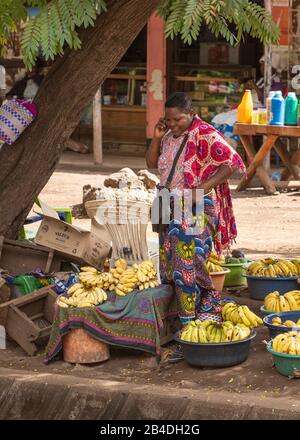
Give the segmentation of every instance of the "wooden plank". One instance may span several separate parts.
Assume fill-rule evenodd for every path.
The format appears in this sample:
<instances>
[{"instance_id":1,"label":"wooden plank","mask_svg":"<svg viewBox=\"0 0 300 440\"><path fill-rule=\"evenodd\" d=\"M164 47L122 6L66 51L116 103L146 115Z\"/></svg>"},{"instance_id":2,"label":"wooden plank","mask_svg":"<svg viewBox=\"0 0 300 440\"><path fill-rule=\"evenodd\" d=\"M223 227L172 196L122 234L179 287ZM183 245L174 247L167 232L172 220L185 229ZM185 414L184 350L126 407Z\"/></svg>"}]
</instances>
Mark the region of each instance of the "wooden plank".
<instances>
[{"instance_id":1,"label":"wooden plank","mask_svg":"<svg viewBox=\"0 0 300 440\"><path fill-rule=\"evenodd\" d=\"M146 113L146 107L137 106L133 106L115 105L103 105L102 107L102 111L104 112L108 111L107 112L115 111L113 112L126 112L142 113ZM92 125L85 124L85 125L90 126Z\"/></svg>"},{"instance_id":2,"label":"wooden plank","mask_svg":"<svg viewBox=\"0 0 300 440\"><path fill-rule=\"evenodd\" d=\"M273 145L277 138L277 136L271 135L267 139L256 154L246 172L246 175L242 179L240 183L237 188L238 192L246 188L254 175L258 167L266 156L266 155L271 149ZM270 194L275 193L276 189L268 175L267 176L266 171L262 171L264 167L261 167L258 173L260 179L267 193Z\"/></svg>"},{"instance_id":3,"label":"wooden plank","mask_svg":"<svg viewBox=\"0 0 300 440\"><path fill-rule=\"evenodd\" d=\"M296 180L299 180L299 174L300 170L298 166L292 163L291 158L285 146L281 140L279 139L278 138L274 144L274 148L280 157L283 163L287 169L289 173L289 176L293 176ZM283 179L286 180L288 179Z\"/></svg>"},{"instance_id":4,"label":"wooden plank","mask_svg":"<svg viewBox=\"0 0 300 440\"><path fill-rule=\"evenodd\" d=\"M203 76L199 77L191 76L175 76L175 80L179 81L196 82L207 82L211 81L226 82L237 82L237 79L233 78L211 77Z\"/></svg>"},{"instance_id":5,"label":"wooden plank","mask_svg":"<svg viewBox=\"0 0 300 440\"><path fill-rule=\"evenodd\" d=\"M19 344L28 355L33 356L37 351L37 346L30 339L31 336L30 331L28 333L24 331L24 327L22 322L21 322L18 314L10 306L9 313L7 321L6 330L7 334L15 341Z\"/></svg>"},{"instance_id":6,"label":"wooden plank","mask_svg":"<svg viewBox=\"0 0 300 440\"><path fill-rule=\"evenodd\" d=\"M35 324L27 315L14 305L10 305L8 314L8 318L7 323L9 322L10 316L13 310L14 314L14 317L17 317L19 322L23 329L24 333L25 333L33 338L31 339L36 339L39 335L39 328Z\"/></svg>"},{"instance_id":7,"label":"wooden plank","mask_svg":"<svg viewBox=\"0 0 300 440\"><path fill-rule=\"evenodd\" d=\"M236 123L234 126L234 134L251 135L271 135L291 137L300 137L300 126L274 126L268 125L246 124Z\"/></svg>"},{"instance_id":8,"label":"wooden plank","mask_svg":"<svg viewBox=\"0 0 300 440\"><path fill-rule=\"evenodd\" d=\"M103 162L102 136L102 125L101 102L101 89L99 88L94 98L93 105L93 146L94 164L102 164Z\"/></svg>"},{"instance_id":9,"label":"wooden plank","mask_svg":"<svg viewBox=\"0 0 300 440\"><path fill-rule=\"evenodd\" d=\"M111 74L106 78L111 79L124 79L141 80L146 81L146 75L140 75L136 74L132 75L128 74Z\"/></svg>"},{"instance_id":10,"label":"wooden plank","mask_svg":"<svg viewBox=\"0 0 300 440\"><path fill-rule=\"evenodd\" d=\"M247 154L252 162L253 161L256 154L256 152L252 143L249 137L250 136L240 135L240 138L243 145ZM275 187L271 185L268 181L269 177L267 172L262 165L258 165L256 171L257 174L260 179L264 182L267 187L266 190L269 192L273 191L274 192L276 191ZM241 181L237 187L237 190L240 191L245 190L249 184L251 179L248 181L245 176Z\"/></svg>"}]
</instances>

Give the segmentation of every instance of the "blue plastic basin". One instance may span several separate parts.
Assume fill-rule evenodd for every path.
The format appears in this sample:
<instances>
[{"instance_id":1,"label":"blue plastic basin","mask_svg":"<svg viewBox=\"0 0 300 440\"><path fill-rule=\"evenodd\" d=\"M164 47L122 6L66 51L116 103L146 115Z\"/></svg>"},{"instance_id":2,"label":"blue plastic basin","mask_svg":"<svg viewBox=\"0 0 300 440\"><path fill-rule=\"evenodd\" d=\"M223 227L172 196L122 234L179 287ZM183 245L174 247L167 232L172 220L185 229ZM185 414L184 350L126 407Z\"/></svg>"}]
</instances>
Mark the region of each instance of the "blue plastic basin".
<instances>
[{"instance_id":1,"label":"blue plastic basin","mask_svg":"<svg viewBox=\"0 0 300 440\"><path fill-rule=\"evenodd\" d=\"M269 331L270 337L273 338L280 334L291 331L300 331L300 327L289 327L277 325L272 324L272 319L276 317L280 317L283 323L287 320L291 320L292 321L297 322L300 317L300 310L298 311L278 312L270 314L264 317L263 320L264 324L268 327Z\"/></svg>"},{"instance_id":2,"label":"blue plastic basin","mask_svg":"<svg viewBox=\"0 0 300 440\"><path fill-rule=\"evenodd\" d=\"M198 367L205 367L218 368L227 367L239 364L245 361L249 354L251 340L257 335L255 331L247 338L239 341L216 343L196 343L184 341L179 338L181 330L176 333L174 338L182 347L184 358L190 365Z\"/></svg>"},{"instance_id":3,"label":"blue plastic basin","mask_svg":"<svg viewBox=\"0 0 300 440\"><path fill-rule=\"evenodd\" d=\"M281 294L284 294L289 291L294 290L299 290L300 286L297 282L298 277L280 277L276 278L266 277L259 277L251 275L245 274L244 275L247 279L248 288L250 296L250 298L263 301L266 295L273 291L277 291Z\"/></svg>"}]
</instances>

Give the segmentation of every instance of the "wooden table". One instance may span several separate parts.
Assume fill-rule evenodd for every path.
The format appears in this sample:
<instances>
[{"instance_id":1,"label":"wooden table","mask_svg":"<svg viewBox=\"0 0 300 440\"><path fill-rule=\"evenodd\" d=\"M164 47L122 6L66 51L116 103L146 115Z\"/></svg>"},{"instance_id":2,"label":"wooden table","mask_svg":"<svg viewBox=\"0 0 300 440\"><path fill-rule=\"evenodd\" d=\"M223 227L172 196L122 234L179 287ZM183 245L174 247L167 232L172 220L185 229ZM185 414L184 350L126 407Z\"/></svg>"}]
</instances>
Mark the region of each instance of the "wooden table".
<instances>
[{"instance_id":1,"label":"wooden table","mask_svg":"<svg viewBox=\"0 0 300 440\"><path fill-rule=\"evenodd\" d=\"M280 137L300 137L300 126L277 126L235 123L234 128L234 134L238 134L251 162L247 170L245 175L240 182L237 188L238 191L245 190L249 185L254 175L256 174L268 194L272 194L276 192L276 188L283 188L289 186L292 182L289 180L293 177L296 181L300 181L300 149L296 150L291 157ZM281 182L273 182L269 176L267 171L262 163L273 147L281 159L286 169L283 171ZM265 140L257 152L253 146L251 137L256 135L265 136ZM293 182L293 186L300 186L300 182Z\"/></svg>"}]
</instances>

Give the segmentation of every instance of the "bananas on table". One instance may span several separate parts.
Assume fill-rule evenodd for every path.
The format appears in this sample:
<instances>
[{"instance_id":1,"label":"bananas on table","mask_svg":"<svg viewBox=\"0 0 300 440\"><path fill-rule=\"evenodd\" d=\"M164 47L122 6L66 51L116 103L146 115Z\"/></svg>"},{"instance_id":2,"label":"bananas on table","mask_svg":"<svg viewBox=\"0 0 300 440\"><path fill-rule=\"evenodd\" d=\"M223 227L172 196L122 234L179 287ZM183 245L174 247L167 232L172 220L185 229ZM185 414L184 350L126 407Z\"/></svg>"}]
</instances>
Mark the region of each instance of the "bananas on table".
<instances>
[{"instance_id":1,"label":"bananas on table","mask_svg":"<svg viewBox=\"0 0 300 440\"><path fill-rule=\"evenodd\" d=\"M266 310L273 312L284 312L294 310L300 310L300 290L294 290L284 293L286 294L282 295L277 291L272 292L267 295L264 300L264 306Z\"/></svg>"},{"instance_id":2,"label":"bananas on table","mask_svg":"<svg viewBox=\"0 0 300 440\"><path fill-rule=\"evenodd\" d=\"M118 295L123 296L131 292L135 289L144 290L144 289L157 287L159 283L157 279L157 273L151 260L147 260L139 264L134 264L133 266L126 269L121 273L115 274L117 273L113 272L115 276L121 275L118 278L118 282L116 286L115 291ZM117 267L116 272L118 269L118 259L116 262ZM115 271L112 268L111 271Z\"/></svg>"},{"instance_id":3,"label":"bananas on table","mask_svg":"<svg viewBox=\"0 0 300 440\"><path fill-rule=\"evenodd\" d=\"M246 271L247 275L270 277L289 277L296 276L300 275L300 260L292 259L294 260L280 259L266 258L259 261L252 262L248 267Z\"/></svg>"},{"instance_id":4,"label":"bananas on table","mask_svg":"<svg viewBox=\"0 0 300 440\"><path fill-rule=\"evenodd\" d=\"M223 320L232 322L234 324L243 324L248 327L257 327L263 324L262 319L254 313L245 305L240 306L236 304L232 303L226 303L222 310L222 316Z\"/></svg>"},{"instance_id":5,"label":"bananas on table","mask_svg":"<svg viewBox=\"0 0 300 440\"><path fill-rule=\"evenodd\" d=\"M281 318L277 316L272 319L272 324L277 326L294 327L299 327L299 331L300 329L300 317L297 322L295 322L291 320L287 320L284 322L282 322Z\"/></svg>"},{"instance_id":6,"label":"bananas on table","mask_svg":"<svg viewBox=\"0 0 300 440\"><path fill-rule=\"evenodd\" d=\"M245 339L252 333L252 329L241 323L235 325L229 321L222 322L220 323L210 319L202 322L198 320L192 321L184 327L180 335L180 339L184 341L190 342L201 343L213 343L230 342Z\"/></svg>"},{"instance_id":7,"label":"bananas on table","mask_svg":"<svg viewBox=\"0 0 300 440\"><path fill-rule=\"evenodd\" d=\"M296 332L292 331L291 332L287 332L282 334L277 335L272 341L272 347L273 351L292 355L300 355L300 332Z\"/></svg>"},{"instance_id":8,"label":"bananas on table","mask_svg":"<svg viewBox=\"0 0 300 440\"><path fill-rule=\"evenodd\" d=\"M60 307L93 307L102 303L107 300L107 295L105 291L99 287L87 287L82 283L75 283L67 291L69 297L59 296L56 301Z\"/></svg>"},{"instance_id":9,"label":"bananas on table","mask_svg":"<svg viewBox=\"0 0 300 440\"><path fill-rule=\"evenodd\" d=\"M221 264L224 264L225 261L223 257L222 256L218 256L216 253L212 252L208 259L206 263L206 267L209 273L222 272L224 271L223 266L222 268Z\"/></svg>"}]
</instances>

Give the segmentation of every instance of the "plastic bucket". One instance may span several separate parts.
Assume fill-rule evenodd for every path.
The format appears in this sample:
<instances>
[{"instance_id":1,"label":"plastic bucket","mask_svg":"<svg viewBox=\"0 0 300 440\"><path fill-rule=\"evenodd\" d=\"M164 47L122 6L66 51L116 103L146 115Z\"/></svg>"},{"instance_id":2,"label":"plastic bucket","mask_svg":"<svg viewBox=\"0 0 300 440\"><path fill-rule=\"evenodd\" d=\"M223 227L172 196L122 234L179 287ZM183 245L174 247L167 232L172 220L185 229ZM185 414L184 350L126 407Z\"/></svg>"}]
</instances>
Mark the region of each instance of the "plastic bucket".
<instances>
[{"instance_id":1,"label":"plastic bucket","mask_svg":"<svg viewBox=\"0 0 300 440\"><path fill-rule=\"evenodd\" d=\"M277 291L282 295L289 291L299 289L299 285L297 282L298 277L281 277L283 278L259 277L245 274L247 281L250 298L258 300L264 300L265 296L271 292Z\"/></svg>"},{"instance_id":2,"label":"plastic bucket","mask_svg":"<svg viewBox=\"0 0 300 440\"><path fill-rule=\"evenodd\" d=\"M225 270L221 272L217 272L211 273L209 275L211 279L216 290L221 291L222 292L225 280L226 275L231 271L228 269Z\"/></svg>"},{"instance_id":3,"label":"plastic bucket","mask_svg":"<svg viewBox=\"0 0 300 440\"><path fill-rule=\"evenodd\" d=\"M239 364L243 362L248 358L251 340L256 336L255 330L248 338L238 341L219 343L196 343L184 341L179 338L181 330L176 333L175 338L176 341L181 344L185 360L191 365L199 367L207 367L218 368L227 367Z\"/></svg>"},{"instance_id":4,"label":"plastic bucket","mask_svg":"<svg viewBox=\"0 0 300 440\"><path fill-rule=\"evenodd\" d=\"M225 276L224 287L245 286L247 285L247 280L244 275L245 267L245 263L233 263L229 264L225 263L226 264L222 264L222 267L229 269L230 272Z\"/></svg>"},{"instance_id":5,"label":"plastic bucket","mask_svg":"<svg viewBox=\"0 0 300 440\"><path fill-rule=\"evenodd\" d=\"M283 323L287 320L291 320L292 321L297 322L300 317L300 310L298 311L278 312L270 314L264 317L263 320L265 326L268 327L269 333L271 338L273 338L279 334L291 331L299 331L300 333L300 326L290 327L283 326L277 325L272 324L272 319L276 317L280 317Z\"/></svg>"},{"instance_id":6,"label":"plastic bucket","mask_svg":"<svg viewBox=\"0 0 300 440\"><path fill-rule=\"evenodd\" d=\"M276 370L281 374L288 377L300 377L300 355L293 355L281 353L273 351L271 347L272 341L267 344L267 350L272 354Z\"/></svg>"},{"instance_id":7,"label":"plastic bucket","mask_svg":"<svg viewBox=\"0 0 300 440\"><path fill-rule=\"evenodd\" d=\"M90 363L101 362L109 359L110 355L109 345L92 337L83 329L71 329L63 338L63 357L65 362L74 363Z\"/></svg>"}]
</instances>

